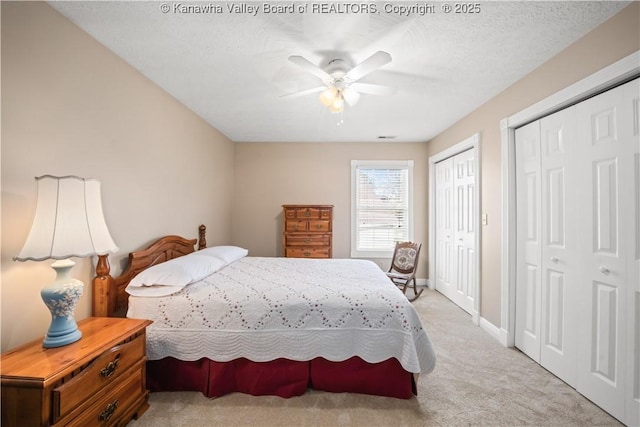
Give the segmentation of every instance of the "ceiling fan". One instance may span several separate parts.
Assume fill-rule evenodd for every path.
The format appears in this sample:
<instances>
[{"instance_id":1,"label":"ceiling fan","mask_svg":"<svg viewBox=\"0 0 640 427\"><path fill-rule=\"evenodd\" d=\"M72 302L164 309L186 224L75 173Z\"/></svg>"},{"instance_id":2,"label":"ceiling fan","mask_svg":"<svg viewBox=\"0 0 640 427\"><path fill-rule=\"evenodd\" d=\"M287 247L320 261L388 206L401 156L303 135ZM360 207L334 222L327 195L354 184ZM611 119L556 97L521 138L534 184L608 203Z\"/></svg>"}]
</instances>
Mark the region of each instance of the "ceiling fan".
<instances>
[{"instance_id":1,"label":"ceiling fan","mask_svg":"<svg viewBox=\"0 0 640 427\"><path fill-rule=\"evenodd\" d=\"M360 94L385 95L390 95L395 92L395 88L374 84L362 83L357 81L393 60L388 52L378 51L351 69L344 59L332 59L323 70L302 56L294 55L289 56L288 60L321 79L324 85L285 96L288 97L296 97L320 92L320 101L334 113L343 112L345 101L349 106L354 106L360 98Z\"/></svg>"}]
</instances>

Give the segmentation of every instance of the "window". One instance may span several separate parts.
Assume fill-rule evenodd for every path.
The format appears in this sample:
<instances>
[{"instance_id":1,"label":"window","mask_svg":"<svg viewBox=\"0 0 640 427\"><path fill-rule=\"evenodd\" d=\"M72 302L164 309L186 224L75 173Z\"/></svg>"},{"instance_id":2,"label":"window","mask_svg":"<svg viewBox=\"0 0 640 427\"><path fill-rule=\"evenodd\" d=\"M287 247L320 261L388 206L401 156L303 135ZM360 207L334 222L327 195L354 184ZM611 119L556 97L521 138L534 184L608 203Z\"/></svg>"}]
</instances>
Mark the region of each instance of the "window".
<instances>
[{"instance_id":1,"label":"window","mask_svg":"<svg viewBox=\"0 0 640 427\"><path fill-rule=\"evenodd\" d=\"M366 161L352 160L351 165L352 182L351 189L352 197L351 222L351 256L364 258L391 257L396 242L413 240L412 198L413 186L413 161Z\"/></svg>"}]
</instances>

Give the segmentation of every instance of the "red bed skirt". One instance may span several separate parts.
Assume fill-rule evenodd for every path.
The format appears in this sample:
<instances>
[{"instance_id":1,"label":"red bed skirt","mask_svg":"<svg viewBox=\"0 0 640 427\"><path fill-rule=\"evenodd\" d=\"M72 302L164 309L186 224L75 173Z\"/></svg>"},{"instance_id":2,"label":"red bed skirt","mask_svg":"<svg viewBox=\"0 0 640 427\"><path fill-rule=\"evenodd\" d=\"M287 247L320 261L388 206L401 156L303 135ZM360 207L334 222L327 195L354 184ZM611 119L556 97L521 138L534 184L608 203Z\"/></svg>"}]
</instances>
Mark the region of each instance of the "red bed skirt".
<instances>
[{"instance_id":1,"label":"red bed skirt","mask_svg":"<svg viewBox=\"0 0 640 427\"><path fill-rule=\"evenodd\" d=\"M295 361L280 359L268 362L254 362L243 358L228 362L217 362L206 359L190 362L186 362L171 358L147 362L147 386L151 392L166 391L199 391L210 398L222 396L229 393L238 392L254 395L275 395L286 398L304 394L308 388L331 392L351 392L407 399L411 398L417 391L412 373L405 371L396 359L391 359L375 364L369 364L356 356L342 362L332 362L322 358L317 358L310 361Z\"/></svg>"}]
</instances>

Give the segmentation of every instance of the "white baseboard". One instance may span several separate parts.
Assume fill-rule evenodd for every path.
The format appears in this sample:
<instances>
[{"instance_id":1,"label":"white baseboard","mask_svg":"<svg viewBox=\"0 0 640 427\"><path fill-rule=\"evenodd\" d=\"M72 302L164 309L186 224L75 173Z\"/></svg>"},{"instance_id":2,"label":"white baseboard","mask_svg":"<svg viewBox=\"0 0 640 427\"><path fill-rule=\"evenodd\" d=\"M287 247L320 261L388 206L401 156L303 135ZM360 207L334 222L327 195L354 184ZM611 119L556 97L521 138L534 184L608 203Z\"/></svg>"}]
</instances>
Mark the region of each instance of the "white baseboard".
<instances>
[{"instance_id":1,"label":"white baseboard","mask_svg":"<svg viewBox=\"0 0 640 427\"><path fill-rule=\"evenodd\" d=\"M502 339L502 335L501 329L494 325L483 317L480 317L479 323L479 327L502 344L505 345L506 341Z\"/></svg>"},{"instance_id":2,"label":"white baseboard","mask_svg":"<svg viewBox=\"0 0 640 427\"><path fill-rule=\"evenodd\" d=\"M516 345L512 342L509 342L509 335L508 331L501 327L500 332L500 341L503 346L508 347L513 347Z\"/></svg>"}]
</instances>

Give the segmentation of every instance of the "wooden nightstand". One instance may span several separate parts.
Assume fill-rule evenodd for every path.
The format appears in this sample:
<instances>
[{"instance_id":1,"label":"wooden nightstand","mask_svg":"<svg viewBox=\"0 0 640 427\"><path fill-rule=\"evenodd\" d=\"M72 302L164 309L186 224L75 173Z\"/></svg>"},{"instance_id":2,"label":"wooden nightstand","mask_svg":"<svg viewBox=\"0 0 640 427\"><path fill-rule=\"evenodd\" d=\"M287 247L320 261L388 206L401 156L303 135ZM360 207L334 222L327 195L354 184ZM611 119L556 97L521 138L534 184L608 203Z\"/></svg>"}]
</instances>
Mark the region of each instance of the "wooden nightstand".
<instances>
[{"instance_id":1,"label":"wooden nightstand","mask_svg":"<svg viewBox=\"0 0 640 427\"><path fill-rule=\"evenodd\" d=\"M42 347L42 338L0 355L2 426L47 426L51 425L100 426L125 425L133 418L140 416L148 407L148 392L146 388L146 345L145 328L153 322L146 320L119 318L96 317L83 320L77 323L83 335L79 341L63 347L46 349Z\"/></svg>"}]
</instances>

